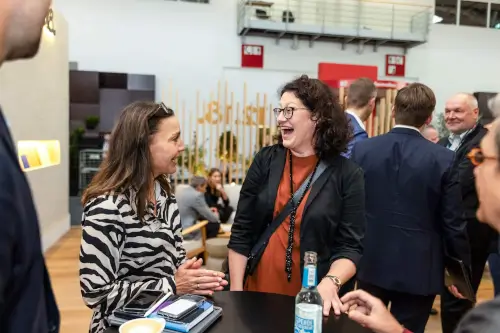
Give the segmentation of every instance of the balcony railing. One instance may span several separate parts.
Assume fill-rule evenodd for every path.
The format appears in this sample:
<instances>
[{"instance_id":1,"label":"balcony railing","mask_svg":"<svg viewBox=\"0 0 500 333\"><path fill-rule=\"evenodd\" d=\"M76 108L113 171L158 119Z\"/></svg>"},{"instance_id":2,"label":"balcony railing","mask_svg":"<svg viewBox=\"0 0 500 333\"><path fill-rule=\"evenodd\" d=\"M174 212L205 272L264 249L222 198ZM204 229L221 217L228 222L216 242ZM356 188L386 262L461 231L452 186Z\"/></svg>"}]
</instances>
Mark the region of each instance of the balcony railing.
<instances>
[{"instance_id":1,"label":"balcony railing","mask_svg":"<svg viewBox=\"0 0 500 333\"><path fill-rule=\"evenodd\" d=\"M357 0L274 0L274 2L262 1L240 0L238 8L238 24L239 32L244 31L242 30L269 26L287 32L301 34L321 34L339 36L365 37L400 40L412 40L425 41L432 21L432 7L421 5L399 4L375 1ZM275 30L271 28L267 30Z\"/></svg>"}]
</instances>

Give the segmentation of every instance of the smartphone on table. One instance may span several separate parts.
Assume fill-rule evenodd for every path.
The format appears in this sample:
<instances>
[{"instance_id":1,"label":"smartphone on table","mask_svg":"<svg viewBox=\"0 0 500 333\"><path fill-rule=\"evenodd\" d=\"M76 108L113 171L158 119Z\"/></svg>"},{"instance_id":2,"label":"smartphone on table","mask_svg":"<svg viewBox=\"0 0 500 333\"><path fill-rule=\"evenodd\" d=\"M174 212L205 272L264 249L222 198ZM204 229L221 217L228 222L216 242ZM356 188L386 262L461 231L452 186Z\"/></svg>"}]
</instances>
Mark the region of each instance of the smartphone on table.
<instances>
[{"instance_id":1,"label":"smartphone on table","mask_svg":"<svg viewBox=\"0 0 500 333\"><path fill-rule=\"evenodd\" d=\"M168 319L177 320L182 318L198 308L205 300L205 297L196 295L185 295L180 297L159 311L159 315L160 314Z\"/></svg>"},{"instance_id":2,"label":"smartphone on table","mask_svg":"<svg viewBox=\"0 0 500 333\"><path fill-rule=\"evenodd\" d=\"M160 290L147 289L140 292L133 298L127 303L126 303L122 309L122 311L129 313L133 313L139 315L145 315L148 311L154 305L167 295L166 293Z\"/></svg>"}]
</instances>

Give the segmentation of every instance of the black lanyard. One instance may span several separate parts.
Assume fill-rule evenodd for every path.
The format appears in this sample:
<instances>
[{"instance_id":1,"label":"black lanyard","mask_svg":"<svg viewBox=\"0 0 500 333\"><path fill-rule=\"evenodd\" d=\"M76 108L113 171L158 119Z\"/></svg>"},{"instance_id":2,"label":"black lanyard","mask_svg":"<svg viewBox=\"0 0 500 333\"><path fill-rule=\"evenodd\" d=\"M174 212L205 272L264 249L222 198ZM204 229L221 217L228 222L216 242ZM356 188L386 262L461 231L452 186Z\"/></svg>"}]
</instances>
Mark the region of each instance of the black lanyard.
<instances>
[{"instance_id":1,"label":"black lanyard","mask_svg":"<svg viewBox=\"0 0 500 333\"><path fill-rule=\"evenodd\" d=\"M291 279L292 267L292 257L293 239L295 226L295 222L297 209L300 204L304 198L310 187L315 174L319 164L319 159L314 169L311 177L310 177L305 190L302 195L299 199L297 204L294 203L293 196L294 192L293 187L293 180L292 155L291 150L288 150L289 154L289 160L290 182L290 195L292 206L292 210L290 214L290 225L288 235L288 244L286 250L286 254L285 261L286 259L285 271L287 274L287 279L289 283Z\"/></svg>"}]
</instances>

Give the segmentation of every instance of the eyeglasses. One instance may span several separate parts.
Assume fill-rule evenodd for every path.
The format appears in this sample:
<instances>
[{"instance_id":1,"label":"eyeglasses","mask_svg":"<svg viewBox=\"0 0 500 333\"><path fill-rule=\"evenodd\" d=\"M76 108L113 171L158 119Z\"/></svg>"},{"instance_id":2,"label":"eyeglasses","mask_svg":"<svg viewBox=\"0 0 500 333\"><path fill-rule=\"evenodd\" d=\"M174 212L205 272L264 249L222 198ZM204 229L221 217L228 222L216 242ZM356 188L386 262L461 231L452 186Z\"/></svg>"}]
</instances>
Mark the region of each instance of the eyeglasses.
<instances>
[{"instance_id":1,"label":"eyeglasses","mask_svg":"<svg viewBox=\"0 0 500 333\"><path fill-rule=\"evenodd\" d=\"M483 163L484 161L489 160L497 160L497 158L492 156L485 156L481 150L480 148L473 148L467 155L467 157L475 167Z\"/></svg>"},{"instance_id":2,"label":"eyeglasses","mask_svg":"<svg viewBox=\"0 0 500 333\"><path fill-rule=\"evenodd\" d=\"M153 133L153 129L156 128L157 123L160 119L174 115L174 111L166 106L163 102L159 103L154 113L149 116L148 119L148 127L151 133L152 131Z\"/></svg>"},{"instance_id":3,"label":"eyeglasses","mask_svg":"<svg viewBox=\"0 0 500 333\"><path fill-rule=\"evenodd\" d=\"M287 107L283 108L274 108L273 111L276 118L278 118L280 112L283 112L283 116L287 119L288 119L292 118L294 111L299 110L308 110L307 108L303 107L299 108L291 107Z\"/></svg>"},{"instance_id":4,"label":"eyeglasses","mask_svg":"<svg viewBox=\"0 0 500 333\"><path fill-rule=\"evenodd\" d=\"M169 108L162 102L158 104L158 107L154 115L155 116L159 115L158 113L159 111L163 112L168 115L172 115L174 112L173 110Z\"/></svg>"}]
</instances>

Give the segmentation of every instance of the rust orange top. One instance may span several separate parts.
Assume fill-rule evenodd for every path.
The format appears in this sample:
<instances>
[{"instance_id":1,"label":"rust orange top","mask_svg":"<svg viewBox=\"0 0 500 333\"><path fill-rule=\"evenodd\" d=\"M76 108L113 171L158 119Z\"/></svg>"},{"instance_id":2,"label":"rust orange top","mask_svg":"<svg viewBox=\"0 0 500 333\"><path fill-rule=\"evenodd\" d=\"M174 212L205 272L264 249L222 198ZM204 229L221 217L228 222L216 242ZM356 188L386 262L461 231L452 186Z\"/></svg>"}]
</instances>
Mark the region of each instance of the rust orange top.
<instances>
[{"instance_id":1,"label":"rust orange top","mask_svg":"<svg viewBox=\"0 0 500 333\"><path fill-rule=\"evenodd\" d=\"M295 226L293 238L294 240L292 252L292 276L289 283L287 279L287 274L285 270L285 261L286 249L288 245L288 234L290 226L290 216L288 216L271 237L265 250L252 276L249 276L246 281L245 290L273 293L295 296L301 290L300 251L300 229L303 211L310 191L308 191L297 209L295 222ZM296 191L314 169L317 162L316 154L308 157L293 157L292 171L293 173L293 191ZM287 154L284 170L279 186L274 207L274 212L273 217L276 217L290 199L290 180L289 155Z\"/></svg>"}]
</instances>

